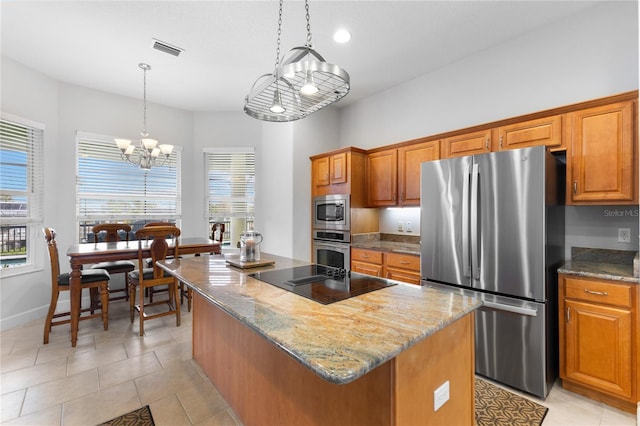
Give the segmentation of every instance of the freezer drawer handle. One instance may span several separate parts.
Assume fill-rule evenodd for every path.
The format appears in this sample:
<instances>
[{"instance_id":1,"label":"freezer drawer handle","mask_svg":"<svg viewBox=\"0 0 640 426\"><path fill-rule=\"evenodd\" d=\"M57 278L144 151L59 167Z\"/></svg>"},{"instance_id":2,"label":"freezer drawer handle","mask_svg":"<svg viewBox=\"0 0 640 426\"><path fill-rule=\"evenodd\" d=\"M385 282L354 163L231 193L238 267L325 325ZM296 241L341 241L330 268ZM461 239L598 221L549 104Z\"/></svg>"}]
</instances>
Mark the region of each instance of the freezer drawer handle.
<instances>
[{"instance_id":1,"label":"freezer drawer handle","mask_svg":"<svg viewBox=\"0 0 640 426\"><path fill-rule=\"evenodd\" d=\"M533 316L537 316L537 310L529 308L519 307L497 303L488 301L484 301L482 305L488 308L510 312L523 315Z\"/></svg>"},{"instance_id":2,"label":"freezer drawer handle","mask_svg":"<svg viewBox=\"0 0 640 426\"><path fill-rule=\"evenodd\" d=\"M601 296L608 296L608 294L607 292L593 291L588 289L584 289L584 292L589 294Z\"/></svg>"}]
</instances>

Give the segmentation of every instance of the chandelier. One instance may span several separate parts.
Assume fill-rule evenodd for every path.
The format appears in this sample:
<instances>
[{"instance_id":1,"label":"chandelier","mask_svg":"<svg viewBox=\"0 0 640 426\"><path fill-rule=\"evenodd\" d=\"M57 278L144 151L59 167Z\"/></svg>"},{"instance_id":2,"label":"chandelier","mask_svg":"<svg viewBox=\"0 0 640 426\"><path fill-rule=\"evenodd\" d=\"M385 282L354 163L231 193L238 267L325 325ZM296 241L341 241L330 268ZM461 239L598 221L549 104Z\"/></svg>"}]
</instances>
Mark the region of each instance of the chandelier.
<instances>
[{"instance_id":1,"label":"chandelier","mask_svg":"<svg viewBox=\"0 0 640 426\"><path fill-rule=\"evenodd\" d=\"M278 122L292 121L300 119L337 101L349 93L350 85L350 78L348 73L337 65L327 63L323 57L312 48L312 41L308 0L305 0L307 30L306 45L292 48L280 61L280 43L282 19L283 0L279 1L278 29L275 68L273 73L261 75L253 85L250 92L245 99L244 111L250 116L260 120Z\"/></svg>"},{"instance_id":2,"label":"chandelier","mask_svg":"<svg viewBox=\"0 0 640 426\"><path fill-rule=\"evenodd\" d=\"M123 160L131 163L145 170L149 170L154 166L162 166L169 158L173 150L173 145L165 144L158 145L158 141L154 139L148 138L149 134L146 129L147 102L146 101L146 73L151 69L150 65L141 62L138 66L142 69L144 74L143 93L143 128L140 134L142 139L137 140L139 147L139 151L136 157L133 156L136 146L130 139L113 139L121 151L121 156Z\"/></svg>"}]
</instances>

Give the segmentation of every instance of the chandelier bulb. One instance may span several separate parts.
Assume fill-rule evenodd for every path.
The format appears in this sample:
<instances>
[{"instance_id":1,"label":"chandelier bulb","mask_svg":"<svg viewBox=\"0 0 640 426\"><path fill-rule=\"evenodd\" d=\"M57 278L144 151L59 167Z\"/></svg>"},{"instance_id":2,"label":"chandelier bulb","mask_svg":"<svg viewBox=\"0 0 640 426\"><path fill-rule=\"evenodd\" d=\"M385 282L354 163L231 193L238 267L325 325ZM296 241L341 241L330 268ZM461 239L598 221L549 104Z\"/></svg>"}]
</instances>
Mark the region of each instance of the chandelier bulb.
<instances>
[{"instance_id":1,"label":"chandelier bulb","mask_svg":"<svg viewBox=\"0 0 640 426\"><path fill-rule=\"evenodd\" d=\"M281 92L277 89L274 93L274 97L272 105L270 108L270 111L277 114L282 113L286 111L283 105L282 106Z\"/></svg>"},{"instance_id":2,"label":"chandelier bulb","mask_svg":"<svg viewBox=\"0 0 640 426\"><path fill-rule=\"evenodd\" d=\"M306 95L312 95L317 93L318 92L318 88L315 84L312 73L312 71L307 71L306 74L303 86L301 87L300 92Z\"/></svg>"}]
</instances>

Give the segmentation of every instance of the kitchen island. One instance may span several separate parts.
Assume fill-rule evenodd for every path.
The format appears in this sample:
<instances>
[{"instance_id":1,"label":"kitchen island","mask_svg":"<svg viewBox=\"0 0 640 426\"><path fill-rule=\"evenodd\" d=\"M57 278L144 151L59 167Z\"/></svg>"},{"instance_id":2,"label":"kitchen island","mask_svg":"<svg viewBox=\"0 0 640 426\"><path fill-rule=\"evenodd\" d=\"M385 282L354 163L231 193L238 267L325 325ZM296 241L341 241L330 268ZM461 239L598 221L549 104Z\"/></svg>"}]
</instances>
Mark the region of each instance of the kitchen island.
<instances>
[{"instance_id":1,"label":"kitchen island","mask_svg":"<svg viewBox=\"0 0 640 426\"><path fill-rule=\"evenodd\" d=\"M266 254L265 257L275 260L275 266L244 270L227 265L224 256L206 256L171 260L161 263L162 267L194 290L193 317L193 356L244 424L400 425L405 424L474 424L474 311L480 304L478 300L429 288L400 284L328 305L323 305L253 278L248 275L259 270L289 268L309 263ZM438 389L444 404L434 411L434 393Z\"/></svg>"}]
</instances>

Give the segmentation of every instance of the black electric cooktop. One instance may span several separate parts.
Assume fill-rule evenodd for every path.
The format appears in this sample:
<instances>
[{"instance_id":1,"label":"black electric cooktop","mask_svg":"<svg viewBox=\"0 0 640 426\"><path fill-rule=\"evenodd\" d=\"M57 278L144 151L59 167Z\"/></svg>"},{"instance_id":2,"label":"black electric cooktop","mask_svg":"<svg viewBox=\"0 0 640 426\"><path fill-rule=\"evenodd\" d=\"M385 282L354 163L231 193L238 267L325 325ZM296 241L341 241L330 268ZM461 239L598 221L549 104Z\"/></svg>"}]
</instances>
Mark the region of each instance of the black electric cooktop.
<instances>
[{"instance_id":1,"label":"black electric cooktop","mask_svg":"<svg viewBox=\"0 0 640 426\"><path fill-rule=\"evenodd\" d=\"M254 278L323 304L329 304L380 289L392 286L397 284L383 279L362 274L326 266L316 264L277 270L271 270L258 272L248 275Z\"/></svg>"}]
</instances>

